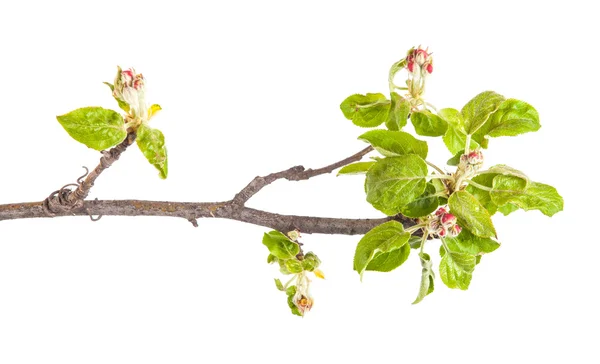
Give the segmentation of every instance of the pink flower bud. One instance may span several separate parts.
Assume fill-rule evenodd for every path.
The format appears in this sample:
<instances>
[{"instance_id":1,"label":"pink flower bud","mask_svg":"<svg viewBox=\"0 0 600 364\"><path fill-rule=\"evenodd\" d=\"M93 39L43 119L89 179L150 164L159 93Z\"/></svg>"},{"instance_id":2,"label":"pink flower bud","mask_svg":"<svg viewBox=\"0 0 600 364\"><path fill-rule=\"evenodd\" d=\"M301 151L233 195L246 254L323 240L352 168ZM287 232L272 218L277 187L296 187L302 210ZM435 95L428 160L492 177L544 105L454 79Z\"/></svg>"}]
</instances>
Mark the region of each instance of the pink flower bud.
<instances>
[{"instance_id":1,"label":"pink flower bud","mask_svg":"<svg viewBox=\"0 0 600 364\"><path fill-rule=\"evenodd\" d=\"M440 207L435 213L436 216L440 216L447 213L447 211L444 207Z\"/></svg>"},{"instance_id":2,"label":"pink flower bud","mask_svg":"<svg viewBox=\"0 0 600 364\"><path fill-rule=\"evenodd\" d=\"M456 225L454 225L448 229L448 236L451 237L455 237L459 235L462 230L462 228L458 225L454 224Z\"/></svg>"},{"instance_id":3,"label":"pink flower bud","mask_svg":"<svg viewBox=\"0 0 600 364\"><path fill-rule=\"evenodd\" d=\"M446 226L450 226L455 225L457 220L455 216L452 214L448 213L441 215L441 221L442 225Z\"/></svg>"},{"instance_id":4,"label":"pink flower bud","mask_svg":"<svg viewBox=\"0 0 600 364\"><path fill-rule=\"evenodd\" d=\"M445 237L447 233L447 231L445 227L443 227L436 233L440 236L438 237Z\"/></svg>"},{"instance_id":5,"label":"pink flower bud","mask_svg":"<svg viewBox=\"0 0 600 364\"><path fill-rule=\"evenodd\" d=\"M476 150L469 153L466 158L468 163L474 165L483 163L483 155L481 151L480 150Z\"/></svg>"},{"instance_id":6,"label":"pink flower bud","mask_svg":"<svg viewBox=\"0 0 600 364\"><path fill-rule=\"evenodd\" d=\"M408 67L409 72L412 72L410 73L414 72L414 62L408 62L407 69Z\"/></svg>"},{"instance_id":7,"label":"pink flower bud","mask_svg":"<svg viewBox=\"0 0 600 364\"><path fill-rule=\"evenodd\" d=\"M432 73L433 69L433 67L431 63L426 66L426 71L430 74Z\"/></svg>"}]
</instances>

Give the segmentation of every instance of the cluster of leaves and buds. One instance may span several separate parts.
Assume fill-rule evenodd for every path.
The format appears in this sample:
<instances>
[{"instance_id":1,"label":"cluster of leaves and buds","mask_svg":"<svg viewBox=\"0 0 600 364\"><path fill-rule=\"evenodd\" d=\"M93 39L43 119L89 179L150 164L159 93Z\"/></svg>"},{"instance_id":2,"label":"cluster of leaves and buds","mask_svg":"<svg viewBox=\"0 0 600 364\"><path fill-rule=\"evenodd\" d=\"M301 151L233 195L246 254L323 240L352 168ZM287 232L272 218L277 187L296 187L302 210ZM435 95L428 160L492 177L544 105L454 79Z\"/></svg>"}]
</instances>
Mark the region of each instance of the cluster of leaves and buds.
<instances>
[{"instance_id":1,"label":"cluster of leaves and buds","mask_svg":"<svg viewBox=\"0 0 600 364\"><path fill-rule=\"evenodd\" d=\"M276 288L281 291L285 292L288 298L288 305L294 315L302 316L312 308L314 300L309 291L310 281L307 273L312 273L317 277L323 279L325 275L318 269L321 263L320 259L313 252L303 253L301 246L302 245L298 240L301 234L296 230L290 232L286 235L277 231L273 231L264 234L263 243L268 249L270 253L267 259L267 263L278 263L282 274L292 276L284 285L280 279L275 279Z\"/></svg>"},{"instance_id":2,"label":"cluster of leaves and buds","mask_svg":"<svg viewBox=\"0 0 600 364\"><path fill-rule=\"evenodd\" d=\"M133 68L124 70L119 67L113 84L105 82L110 88L113 96L121 109L125 112L124 116L115 111L98 107L83 107L57 117L57 119L71 137L91 148L101 151L112 147L124 141L129 133L135 133L138 146L148 161L157 168L162 179L168 178L168 166L167 151L163 134L159 129L151 128L148 124L150 120L161 108L157 103L148 107L146 103L146 82L142 74L137 74Z\"/></svg>"},{"instance_id":3,"label":"cluster of leaves and buds","mask_svg":"<svg viewBox=\"0 0 600 364\"><path fill-rule=\"evenodd\" d=\"M443 282L450 288L468 289L475 266L480 262L481 256L498 248L497 234L491 218L498 211L506 215L518 209L540 211L549 217L563 209L563 199L552 186L532 181L523 172L505 165L496 165L484 170L484 149L488 148L490 138L516 135L537 131L540 127L538 113L532 106L520 100L510 99L492 91L481 92L459 110L451 108L436 109L423 98L427 76L433 72L433 59L428 50L419 47L410 49L406 57L392 65L389 75L389 99L381 93L355 94L344 100L340 106L344 116L358 126L365 128L375 128L384 123L386 129L373 129L360 135L359 139L368 143L383 156L367 162L359 162L343 167L338 174L366 174L365 187L367 201L376 209L391 217L403 215L414 219L415 225L406 228L394 219L370 230L358 243L354 259L354 268L362 277L365 271L392 271L406 261L412 248L418 249L422 268L421 286L415 304L433 291L434 275L430 255L424 252L425 243L432 238L441 240L439 273ZM417 135L441 138L452 156L446 163L455 170L443 169L427 160L428 144L401 130L406 124L410 120ZM407 70L407 87L398 87L394 82L395 75L402 70ZM405 90L402 96L396 92Z\"/></svg>"}]
</instances>

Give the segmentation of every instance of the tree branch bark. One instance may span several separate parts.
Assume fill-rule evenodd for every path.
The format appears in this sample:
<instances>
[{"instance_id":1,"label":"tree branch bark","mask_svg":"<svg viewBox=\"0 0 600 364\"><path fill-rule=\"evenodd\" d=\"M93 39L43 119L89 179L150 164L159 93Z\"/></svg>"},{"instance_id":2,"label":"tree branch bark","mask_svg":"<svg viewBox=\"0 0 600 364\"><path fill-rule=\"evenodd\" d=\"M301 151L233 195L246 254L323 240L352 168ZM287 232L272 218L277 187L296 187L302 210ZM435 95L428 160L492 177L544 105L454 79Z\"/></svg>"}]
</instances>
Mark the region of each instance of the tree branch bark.
<instances>
[{"instance_id":1,"label":"tree branch bark","mask_svg":"<svg viewBox=\"0 0 600 364\"><path fill-rule=\"evenodd\" d=\"M327 173L348 164L359 160L373 149L368 147L353 155L340 161L318 169L308 169L298 166L262 177L256 177L231 200L220 202L181 202L130 200L104 200L86 201L82 200L69 208L55 209L48 212L47 200L40 202L21 203L0 205L0 221L5 220L32 218L48 218L66 216L155 216L184 218L197 227L197 218L221 218L235 220L266 227L285 232L297 229L303 233L340 234L347 235L364 234L376 226L391 220L399 221L406 227L414 225L414 220L400 215L375 219L356 219L285 215L254 209L244 206L248 200L266 186L279 179L294 181L304 180L319 175ZM111 163L99 170L88 185L86 196L98 175L118 158L118 154ZM128 138L123 143L132 143ZM86 180L78 185L85 185ZM102 161L97 169L103 166ZM111 150L103 158L110 154Z\"/></svg>"}]
</instances>

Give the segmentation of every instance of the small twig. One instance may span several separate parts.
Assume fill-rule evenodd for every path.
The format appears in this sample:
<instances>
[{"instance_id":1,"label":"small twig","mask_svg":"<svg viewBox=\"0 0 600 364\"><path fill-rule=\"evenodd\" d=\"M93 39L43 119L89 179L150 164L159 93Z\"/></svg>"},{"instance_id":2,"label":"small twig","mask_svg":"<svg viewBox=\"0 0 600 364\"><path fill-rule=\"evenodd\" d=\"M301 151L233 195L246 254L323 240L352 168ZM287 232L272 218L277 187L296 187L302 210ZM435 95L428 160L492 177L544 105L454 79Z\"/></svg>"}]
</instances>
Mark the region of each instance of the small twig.
<instances>
[{"instance_id":1,"label":"small twig","mask_svg":"<svg viewBox=\"0 0 600 364\"><path fill-rule=\"evenodd\" d=\"M234 197L233 202L240 206L244 206L246 202L263 188L268 185L279 179L286 179L290 181L296 181L305 180L323 174L330 173L334 170L359 160L374 149L370 146L357 153L340 161L318 169L311 169L305 170L304 166L296 166L280 172L270 174L264 177L258 176L256 177Z\"/></svg>"},{"instance_id":2,"label":"small twig","mask_svg":"<svg viewBox=\"0 0 600 364\"><path fill-rule=\"evenodd\" d=\"M78 185L77 189L68 195L67 202L74 205L77 201L82 201L88 196L89 192L93 186L95 181L105 169L109 168L114 162L118 160L123 152L135 141L136 137L135 132L129 132L124 141L107 151L103 151L103 154L97 167L90 173L83 176L78 179ZM79 181L87 175L87 176L83 182ZM87 173L87 168L85 167L86 171Z\"/></svg>"}]
</instances>

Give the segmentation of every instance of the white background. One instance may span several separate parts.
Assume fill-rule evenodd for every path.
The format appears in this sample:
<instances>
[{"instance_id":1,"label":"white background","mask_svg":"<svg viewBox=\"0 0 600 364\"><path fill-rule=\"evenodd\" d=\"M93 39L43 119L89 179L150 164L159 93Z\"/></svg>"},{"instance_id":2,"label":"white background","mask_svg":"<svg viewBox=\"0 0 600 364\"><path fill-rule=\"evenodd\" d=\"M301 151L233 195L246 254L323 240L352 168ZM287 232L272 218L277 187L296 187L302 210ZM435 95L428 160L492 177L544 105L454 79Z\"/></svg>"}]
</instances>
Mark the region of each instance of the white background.
<instances>
[{"instance_id":1,"label":"white background","mask_svg":"<svg viewBox=\"0 0 600 364\"><path fill-rule=\"evenodd\" d=\"M117 65L137 68L148 80L148 101L164 107L152 124L164 132L169 150L170 175L164 182L134 147L98 179L90 198L216 201L229 199L256 175L278 171L297 164L316 168L353 154L365 146L355 138L363 132L342 117L338 104L351 93L386 92L388 67L418 43L434 51L435 71L429 80L427 99L438 107L460 107L477 93L488 89L532 103L541 115L542 129L536 133L492 140L485 162L507 164L527 172L533 180L553 184L565 198L565 211L550 219L536 211L493 217L503 247L483 259L467 292L448 289L437 279L435 292L414 307L421 271L416 255L392 274L366 273L362 284L351 267L357 236L304 235L305 247L321 256L327 280L312 282L315 307L303 320L290 314L283 295L273 287L278 268L266 264L267 251L260 241L265 228L224 220L201 220L196 230L184 219L105 217L95 224L83 217L0 222L0 363L316 363L415 362L429 363L598 362L598 266L597 157L599 60L598 27L593 2L422 2L410 1L195 2L49 2L7 1L0 4L0 88L2 157L0 203L39 201L98 162L99 154L70 139L54 117L81 106L117 107L103 81L112 81ZM380 217L364 200L361 177L325 175L306 182L276 182L251 200L250 206L282 213L338 217ZM448 157L440 139L430 141L430 160L442 164ZM427 247L438 265L437 243Z\"/></svg>"}]
</instances>

